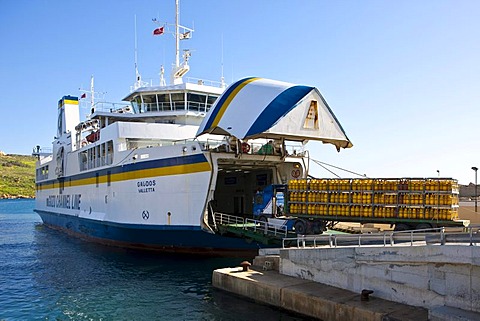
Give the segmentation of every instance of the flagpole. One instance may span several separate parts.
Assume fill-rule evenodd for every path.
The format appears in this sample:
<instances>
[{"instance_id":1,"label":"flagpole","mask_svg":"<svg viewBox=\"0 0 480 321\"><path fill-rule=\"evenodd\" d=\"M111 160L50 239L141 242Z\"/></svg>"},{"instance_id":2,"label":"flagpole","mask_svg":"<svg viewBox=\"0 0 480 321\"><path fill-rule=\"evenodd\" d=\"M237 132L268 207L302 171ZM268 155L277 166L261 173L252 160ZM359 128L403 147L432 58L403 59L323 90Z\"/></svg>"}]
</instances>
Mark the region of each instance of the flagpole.
<instances>
[{"instance_id":1,"label":"flagpole","mask_svg":"<svg viewBox=\"0 0 480 321\"><path fill-rule=\"evenodd\" d=\"M176 10L175 29L176 48L176 68L180 67L179 66L179 25L179 0L176 0Z\"/></svg>"},{"instance_id":2,"label":"flagpole","mask_svg":"<svg viewBox=\"0 0 480 321\"><path fill-rule=\"evenodd\" d=\"M94 98L94 77L92 74L91 78L90 91L91 108L91 113L93 114L95 109L94 108L94 103L95 105Z\"/></svg>"},{"instance_id":3,"label":"flagpole","mask_svg":"<svg viewBox=\"0 0 480 321\"><path fill-rule=\"evenodd\" d=\"M142 86L141 75L139 74L138 67L138 52L137 33L137 22L136 15L134 15L134 54L135 74L135 78L134 89L136 89Z\"/></svg>"}]
</instances>

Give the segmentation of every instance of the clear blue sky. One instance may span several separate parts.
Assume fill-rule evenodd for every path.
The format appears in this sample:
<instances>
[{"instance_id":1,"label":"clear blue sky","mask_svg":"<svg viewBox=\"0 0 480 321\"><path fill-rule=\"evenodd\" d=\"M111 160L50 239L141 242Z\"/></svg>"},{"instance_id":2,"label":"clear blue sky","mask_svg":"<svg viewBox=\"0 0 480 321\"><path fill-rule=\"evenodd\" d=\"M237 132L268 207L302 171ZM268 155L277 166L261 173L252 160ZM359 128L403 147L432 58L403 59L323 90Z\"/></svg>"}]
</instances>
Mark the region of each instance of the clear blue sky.
<instances>
[{"instance_id":1,"label":"clear blue sky","mask_svg":"<svg viewBox=\"0 0 480 321\"><path fill-rule=\"evenodd\" d=\"M475 179L471 166L480 167L479 119L480 113L480 1L471 0L387 1L334 1L240 0L236 1L206 0L181 0L181 23L196 28L193 37L186 45L192 52L190 77L220 80L223 43L224 76L229 83L243 77L254 76L316 86L322 93L354 144L354 148L337 153L333 146L312 142L308 144L312 158L373 177L436 177L439 169L441 177L452 177L467 185ZM34 145L50 146L55 134L57 101L64 95L79 95L79 87L88 88L91 74L95 75L95 90L105 92L107 101L119 101L128 94L134 79L134 14L137 17L138 51L139 68L143 78L158 78L160 65L165 64L167 73L173 60L174 41L170 35L152 36L154 25L151 18L174 23L174 1L129 1L1 0L0 5L0 87L2 116L0 120L0 150L9 153L30 154ZM332 175L313 164L310 173L319 177ZM347 178L351 175L338 172Z\"/></svg>"}]
</instances>

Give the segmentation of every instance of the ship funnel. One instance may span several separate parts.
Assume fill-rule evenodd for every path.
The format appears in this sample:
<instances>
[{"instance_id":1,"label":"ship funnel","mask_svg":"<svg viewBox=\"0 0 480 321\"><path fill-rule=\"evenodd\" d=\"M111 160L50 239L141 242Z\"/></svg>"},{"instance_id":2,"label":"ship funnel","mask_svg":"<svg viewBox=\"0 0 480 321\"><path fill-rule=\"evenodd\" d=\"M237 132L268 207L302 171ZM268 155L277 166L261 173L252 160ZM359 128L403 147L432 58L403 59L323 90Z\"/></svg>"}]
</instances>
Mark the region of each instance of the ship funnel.
<instances>
[{"instance_id":1,"label":"ship funnel","mask_svg":"<svg viewBox=\"0 0 480 321\"><path fill-rule=\"evenodd\" d=\"M59 100L58 105L58 118L57 137L60 137L64 134L75 131L75 126L80 122L79 109L79 104L78 97L70 96L65 96Z\"/></svg>"}]
</instances>

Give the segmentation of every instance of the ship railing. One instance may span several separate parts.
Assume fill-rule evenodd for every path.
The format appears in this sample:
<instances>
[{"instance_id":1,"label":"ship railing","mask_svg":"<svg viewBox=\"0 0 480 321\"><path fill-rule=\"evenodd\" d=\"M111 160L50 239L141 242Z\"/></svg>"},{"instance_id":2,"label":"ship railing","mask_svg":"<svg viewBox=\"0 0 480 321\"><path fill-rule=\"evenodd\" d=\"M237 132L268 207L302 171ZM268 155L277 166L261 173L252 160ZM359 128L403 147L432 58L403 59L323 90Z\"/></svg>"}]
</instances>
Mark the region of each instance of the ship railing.
<instances>
[{"instance_id":1,"label":"ship railing","mask_svg":"<svg viewBox=\"0 0 480 321\"><path fill-rule=\"evenodd\" d=\"M219 212L214 212L213 215L215 221L217 225L244 225L245 221L242 217L227 214Z\"/></svg>"},{"instance_id":2,"label":"ship railing","mask_svg":"<svg viewBox=\"0 0 480 321\"><path fill-rule=\"evenodd\" d=\"M283 147L279 142L271 141L273 142L260 142L250 140L252 141L247 141L248 147L240 146L241 152L242 154L259 155L283 155L282 151ZM202 148L202 150L207 151L233 153L237 153L237 149L238 147L235 141L230 141L226 138L221 140L209 139L205 141L200 141ZM291 157L304 157L306 153L305 149L301 146L292 143L292 144L285 145L285 155Z\"/></svg>"},{"instance_id":3,"label":"ship railing","mask_svg":"<svg viewBox=\"0 0 480 321\"><path fill-rule=\"evenodd\" d=\"M246 230L261 234L274 236L275 237L286 237L288 234L288 229L286 225L278 224L274 224L258 220L248 218L244 218L237 216L218 212L214 212L213 216L216 227L220 226L225 225L238 229Z\"/></svg>"},{"instance_id":4,"label":"ship railing","mask_svg":"<svg viewBox=\"0 0 480 321\"><path fill-rule=\"evenodd\" d=\"M220 88L224 88L227 86L224 82L202 79L191 77L184 77L182 82L187 83L201 85L215 87ZM130 91L132 92L137 89L143 87L153 87L160 86L160 81L159 79L147 78L149 79L145 79L137 86L132 86L130 87ZM169 86L168 83L167 86Z\"/></svg>"},{"instance_id":5,"label":"ship railing","mask_svg":"<svg viewBox=\"0 0 480 321\"><path fill-rule=\"evenodd\" d=\"M43 159L46 157L50 157L53 155L53 151L52 148L48 147L44 147L36 146L33 148L32 155L32 156L36 157L38 160Z\"/></svg>"},{"instance_id":6,"label":"ship railing","mask_svg":"<svg viewBox=\"0 0 480 321\"><path fill-rule=\"evenodd\" d=\"M266 235L281 236L286 237L288 234L288 230L287 226L279 224L275 224L263 221L252 219L247 219L249 218L245 219L245 229L248 229L253 231L262 233Z\"/></svg>"},{"instance_id":7,"label":"ship railing","mask_svg":"<svg viewBox=\"0 0 480 321\"><path fill-rule=\"evenodd\" d=\"M116 102L107 102L99 101L94 104L94 111L108 112L119 113L132 113L133 111L131 106L130 103Z\"/></svg>"},{"instance_id":8,"label":"ship railing","mask_svg":"<svg viewBox=\"0 0 480 321\"><path fill-rule=\"evenodd\" d=\"M209 86L214 87L221 88L225 88L226 86L227 85L223 82L203 79L191 77L185 77L184 79L186 83Z\"/></svg>"},{"instance_id":9,"label":"ship railing","mask_svg":"<svg viewBox=\"0 0 480 321\"><path fill-rule=\"evenodd\" d=\"M299 235L293 238L284 238L282 241L282 248L288 248L295 247L299 248L314 247L331 247L335 248L339 246L379 246L384 247L388 246L401 245L413 246L420 245L436 245L459 244L471 246L476 246L480 245L480 226L472 225L466 228L452 228L447 230L445 227L404 231L388 231L382 233L360 234L333 234L311 235Z\"/></svg>"},{"instance_id":10,"label":"ship railing","mask_svg":"<svg viewBox=\"0 0 480 321\"><path fill-rule=\"evenodd\" d=\"M172 102L165 102L143 103L138 105L140 106L139 111L140 113L157 112L175 111L179 111L186 110L196 112L201 112L205 113L208 112L212 105L212 104L204 102L186 101L174 101Z\"/></svg>"}]
</instances>

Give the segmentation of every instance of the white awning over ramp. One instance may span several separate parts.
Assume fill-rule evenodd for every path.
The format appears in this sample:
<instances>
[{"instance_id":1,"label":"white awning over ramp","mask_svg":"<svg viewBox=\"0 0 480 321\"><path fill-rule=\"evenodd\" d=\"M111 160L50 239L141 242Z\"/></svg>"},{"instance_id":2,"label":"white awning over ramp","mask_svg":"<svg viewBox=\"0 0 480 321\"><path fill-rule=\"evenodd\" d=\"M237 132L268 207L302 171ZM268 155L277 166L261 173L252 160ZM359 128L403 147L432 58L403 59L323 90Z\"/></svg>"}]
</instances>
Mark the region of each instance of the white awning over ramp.
<instances>
[{"instance_id":1,"label":"white awning over ramp","mask_svg":"<svg viewBox=\"0 0 480 321\"><path fill-rule=\"evenodd\" d=\"M197 133L197 137L205 133L234 136L239 139L252 139L256 138L281 139L296 141L316 140L335 145L337 149L353 147L340 124L319 91L314 87L293 84L266 79L253 77L240 80L230 85L222 95L218 98L201 124Z\"/></svg>"}]
</instances>

